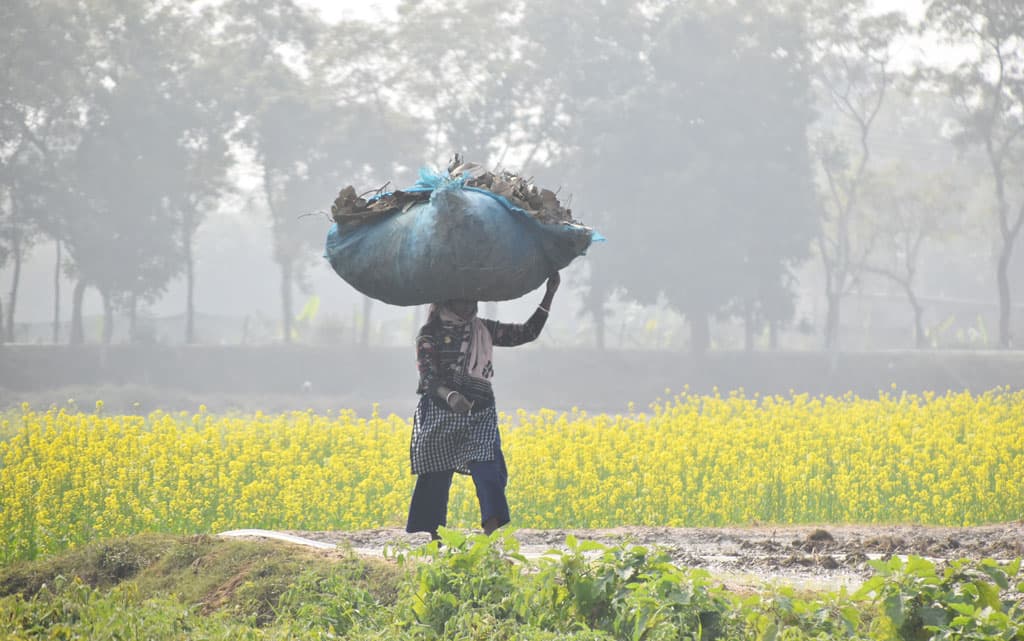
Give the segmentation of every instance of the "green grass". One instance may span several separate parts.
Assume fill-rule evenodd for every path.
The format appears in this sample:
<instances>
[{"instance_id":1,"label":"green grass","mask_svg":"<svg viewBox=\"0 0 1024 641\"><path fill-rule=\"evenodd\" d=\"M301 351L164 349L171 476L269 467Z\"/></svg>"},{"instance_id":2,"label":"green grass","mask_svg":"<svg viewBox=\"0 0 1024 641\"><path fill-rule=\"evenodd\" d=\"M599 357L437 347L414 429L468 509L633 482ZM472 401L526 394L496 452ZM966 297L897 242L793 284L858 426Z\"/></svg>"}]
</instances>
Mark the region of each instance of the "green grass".
<instances>
[{"instance_id":1,"label":"green grass","mask_svg":"<svg viewBox=\"0 0 1024 641\"><path fill-rule=\"evenodd\" d=\"M382 559L362 558L343 552L325 552L279 542L222 539L205 535L185 536L146 534L132 537L107 540L33 562L20 562L0 569L0 597L19 595L27 600L36 597L45 586L51 588L63 580L78 578L84 586L106 593L115 587L131 592L136 601L169 597L204 614L226 611L239 618L252 618L259 624L270 623L283 593L302 575L324 578L342 576L356 587L365 590L384 606L395 603L402 572L394 563Z\"/></svg>"}]
</instances>

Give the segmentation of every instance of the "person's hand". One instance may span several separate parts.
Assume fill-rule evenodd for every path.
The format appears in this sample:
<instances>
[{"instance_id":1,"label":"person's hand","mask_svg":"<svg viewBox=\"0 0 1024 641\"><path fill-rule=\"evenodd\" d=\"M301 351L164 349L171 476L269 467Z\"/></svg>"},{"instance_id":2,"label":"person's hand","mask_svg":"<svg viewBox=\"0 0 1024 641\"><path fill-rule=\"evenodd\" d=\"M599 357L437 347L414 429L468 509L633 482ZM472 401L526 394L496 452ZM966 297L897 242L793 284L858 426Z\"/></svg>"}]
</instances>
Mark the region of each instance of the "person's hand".
<instances>
[{"instance_id":1,"label":"person's hand","mask_svg":"<svg viewBox=\"0 0 1024 641\"><path fill-rule=\"evenodd\" d=\"M473 407L473 403L466 398L463 394L457 391L452 391L447 395L446 400L452 411L458 414L464 415L469 414Z\"/></svg>"},{"instance_id":2,"label":"person's hand","mask_svg":"<svg viewBox=\"0 0 1024 641\"><path fill-rule=\"evenodd\" d=\"M549 297L554 295L558 288L560 284L560 274L556 271L551 275L547 281L546 286L546 290L545 295Z\"/></svg>"}]
</instances>

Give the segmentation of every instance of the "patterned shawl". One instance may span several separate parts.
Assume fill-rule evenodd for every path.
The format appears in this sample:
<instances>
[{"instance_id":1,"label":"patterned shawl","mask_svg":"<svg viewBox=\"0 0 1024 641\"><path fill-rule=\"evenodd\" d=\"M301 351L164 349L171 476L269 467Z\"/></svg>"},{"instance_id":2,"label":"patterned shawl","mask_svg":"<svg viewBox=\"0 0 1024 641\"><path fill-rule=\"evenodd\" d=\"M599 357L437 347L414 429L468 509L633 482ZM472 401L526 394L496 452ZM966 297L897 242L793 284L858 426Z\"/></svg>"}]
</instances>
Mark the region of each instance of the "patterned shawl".
<instances>
[{"instance_id":1,"label":"patterned shawl","mask_svg":"<svg viewBox=\"0 0 1024 641\"><path fill-rule=\"evenodd\" d=\"M475 379L486 381L493 355L493 346L491 334L480 318L475 314L467 320L463 318L443 304L432 304L430 308L430 315L446 325L463 329L463 339L460 347L461 373Z\"/></svg>"}]
</instances>

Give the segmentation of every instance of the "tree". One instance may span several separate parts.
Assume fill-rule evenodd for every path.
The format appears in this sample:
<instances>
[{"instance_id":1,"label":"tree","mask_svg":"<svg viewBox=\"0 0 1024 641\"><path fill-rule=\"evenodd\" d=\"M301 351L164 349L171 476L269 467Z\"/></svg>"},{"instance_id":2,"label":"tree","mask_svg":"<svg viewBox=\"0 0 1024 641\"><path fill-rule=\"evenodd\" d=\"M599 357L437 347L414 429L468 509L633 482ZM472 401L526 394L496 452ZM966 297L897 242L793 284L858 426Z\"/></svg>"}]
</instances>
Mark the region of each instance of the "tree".
<instances>
[{"instance_id":1,"label":"tree","mask_svg":"<svg viewBox=\"0 0 1024 641\"><path fill-rule=\"evenodd\" d=\"M926 244L940 240L952 229L954 219L963 207L958 197L961 187L950 174L917 172L903 164L897 164L885 173L885 177L877 177L864 187L865 205L875 219L873 224L878 231L878 255L864 265L865 271L885 278L900 288L912 310L915 348L922 349L928 346L928 336L923 323L924 307L918 292L922 254Z\"/></svg>"},{"instance_id":2,"label":"tree","mask_svg":"<svg viewBox=\"0 0 1024 641\"><path fill-rule=\"evenodd\" d=\"M69 5L45 0L19 0L6 6L4 28L12 46L4 51L4 70L14 91L4 97L2 127L20 154L4 157L18 162L8 166L17 182L8 181L10 211L16 221L26 220L57 242L58 270L66 248L70 260L66 268L78 281L75 287L72 340L82 341L81 302L86 286L97 286L104 299L106 341L112 334L113 310L118 306L129 309L133 335L135 310L139 300L155 300L182 266L174 219L184 202L202 201L210 183L223 179L223 168L196 160L202 152L217 156L202 108L211 103L209 88L189 92L185 79L198 58L195 16L190 9L167 4L151 8L120 0L107 0ZM59 316L59 278L55 278L55 337ZM26 235L12 233L20 250Z\"/></svg>"},{"instance_id":3,"label":"tree","mask_svg":"<svg viewBox=\"0 0 1024 641\"><path fill-rule=\"evenodd\" d=\"M823 265L827 308L824 335L825 349L838 350L842 301L857 283L872 249L873 233L866 228L860 201L861 192L868 178L871 155L870 139L873 127L895 80L893 65L893 47L898 37L908 29L904 15L896 12L879 15L868 15L864 0L828 0L812 5L810 22L815 53L816 82L829 109L822 123L827 129L817 135L814 148L824 179L820 225L817 237L816 248ZM850 135L835 134L844 127L849 127Z\"/></svg>"},{"instance_id":4,"label":"tree","mask_svg":"<svg viewBox=\"0 0 1024 641\"><path fill-rule=\"evenodd\" d=\"M600 251L600 260L588 261L582 313L589 313L594 320L596 347L605 348L606 304L613 292L623 284L621 276L630 270L628 252L616 224L629 225L622 213L630 209L629 192L608 181L626 159L609 157L603 153L618 143L623 124L621 112L650 78L649 66L640 53L646 49L651 22L636 3L619 1L594 4L580 0L555 3L531 0L525 3L519 29L525 39L516 60L520 60L518 88L512 93L519 105L515 129L519 135L508 143L523 150L524 171L547 173L559 183L573 185L574 192L561 191L560 196L581 213L581 218L613 239L608 251ZM546 159L547 168L539 165L538 157Z\"/></svg>"},{"instance_id":5,"label":"tree","mask_svg":"<svg viewBox=\"0 0 1024 641\"><path fill-rule=\"evenodd\" d=\"M744 323L744 350L752 351L756 329L768 324L772 349L777 347L778 326L792 319L794 304L795 266L808 257L821 209L816 200L807 140L808 130L816 116L813 107L807 37L802 24L794 15L778 9L742 12L738 20L749 27L736 39L747 42L737 63L743 66L742 76L735 82L744 82L751 97L761 96L760 109L745 113L726 140L730 141L728 164L732 169L734 183L742 190L734 205L737 211L746 211L745 222L736 230L735 239L740 245L738 286L731 304ZM744 142L737 146L734 137Z\"/></svg>"},{"instance_id":6,"label":"tree","mask_svg":"<svg viewBox=\"0 0 1024 641\"><path fill-rule=\"evenodd\" d=\"M13 342L15 338L15 316L18 298L22 264L40 232L32 206L33 183L42 176L29 156L33 155L28 144L23 141L21 145L3 164L0 197L0 220L0 267L10 259L13 263L11 283L5 317L0 318L0 328L5 329L0 337L0 341Z\"/></svg>"},{"instance_id":7,"label":"tree","mask_svg":"<svg viewBox=\"0 0 1024 641\"><path fill-rule=\"evenodd\" d=\"M184 45L190 25L187 12L168 5L151 12L129 3L122 6L116 3L92 6L94 24L112 25L97 41L101 43L95 55L104 74L88 90L89 110L70 173L73 178L73 198L62 207L61 226L70 260L69 271L77 280L73 305L72 342L82 341L81 302L86 287L97 287L104 302L104 343L112 339L114 310L120 306L129 312L131 336L135 338L135 316L138 303L157 299L183 267L175 206L189 189L189 133L196 131L203 116L187 98L181 70L186 69L192 52Z\"/></svg>"},{"instance_id":8,"label":"tree","mask_svg":"<svg viewBox=\"0 0 1024 641\"><path fill-rule=\"evenodd\" d=\"M0 53L0 76L5 90L0 97L0 196L0 264L13 259L12 281L6 314L0 313L0 340L12 340L22 262L33 242L43 233L53 236L55 232L51 210L43 195L59 187L59 166L66 150L71 147L79 126L83 103L79 95L89 68L84 43L83 8L49 0L12 0L0 8L0 36L5 44Z\"/></svg>"},{"instance_id":9,"label":"tree","mask_svg":"<svg viewBox=\"0 0 1024 641\"><path fill-rule=\"evenodd\" d=\"M962 146L978 146L983 149L991 172L994 199L993 218L996 227L995 272L999 306L999 346L1005 349L1012 347L1010 269L1015 245L1024 224L1024 197L1014 204L1014 194L1024 186L1021 176L1021 163L1024 158L1024 20L1024 4L999 0L934 0L928 4L927 28L943 35L952 43L968 47L973 52L949 72L937 68L932 70L932 76L944 82L960 106L959 129L956 139Z\"/></svg>"},{"instance_id":10,"label":"tree","mask_svg":"<svg viewBox=\"0 0 1024 641\"><path fill-rule=\"evenodd\" d=\"M237 140L251 150L261 175L261 191L269 212L274 243L273 256L281 271L282 340L292 339L293 291L315 256L313 247L322 247L324 230L302 222L300 215L327 207L343 184L366 184L390 173L412 141L417 147L423 136L410 129L410 119L399 116L375 87L371 73L381 63L379 48L372 45L383 40L373 26L358 22L344 22L328 30L311 14L290 3L269 3L265 0L234 0L223 7L228 25L220 37L225 69L236 78L237 91L230 97L239 121Z\"/></svg>"},{"instance_id":11,"label":"tree","mask_svg":"<svg viewBox=\"0 0 1024 641\"><path fill-rule=\"evenodd\" d=\"M208 212L217 206L220 197L229 190L226 171L234 162L230 155L225 129L215 120L198 127L189 133L189 139L184 143L186 150L186 186L177 198L172 198L170 204L177 213L180 222L181 238L186 285L185 331L184 336L185 343L190 344L196 342L195 319L195 237Z\"/></svg>"},{"instance_id":12,"label":"tree","mask_svg":"<svg viewBox=\"0 0 1024 641\"><path fill-rule=\"evenodd\" d=\"M170 281L181 270L181 254L173 216L167 205L174 194L179 193L182 150L177 143L181 129L176 126L166 106L149 100L153 95L145 83L123 74L111 94L98 101L104 112L89 127L77 152L75 204L66 209L67 250L72 260L71 271L78 279L77 288L96 287L104 300L104 343L109 343L113 334L113 312L118 305L127 308L132 319L139 300L151 300L162 294ZM80 323L81 307L76 303L73 312L76 327ZM79 341L82 337L80 326L72 333ZM81 292L74 297L80 304Z\"/></svg>"},{"instance_id":13,"label":"tree","mask_svg":"<svg viewBox=\"0 0 1024 641\"><path fill-rule=\"evenodd\" d=\"M283 341L291 341L292 293L296 278L297 263L301 253L302 239L296 236L293 223L301 210L288 200L290 183L306 172L305 153L313 139L315 125L311 127L305 85L296 67L303 65L303 56L312 48L318 21L311 12L301 9L293 2L273 3L262 0L235 0L219 6L219 19L224 26L217 40L224 75L233 79L228 97L238 123L235 139L250 150L260 173L261 187L272 225L273 256L281 271L281 291ZM284 59L288 56L297 61L290 66Z\"/></svg>"},{"instance_id":14,"label":"tree","mask_svg":"<svg viewBox=\"0 0 1024 641\"><path fill-rule=\"evenodd\" d=\"M183 187L179 193L170 195L169 207L179 218L186 284L184 341L188 344L196 342L195 321L195 237L206 216L218 206L222 196L229 191L228 172L235 162L229 146L228 137L237 124L236 115L229 102L221 98L221 88L227 81L220 66L220 52L209 38L216 25L217 12L207 9L199 14L185 18L187 29L180 35L179 48L190 53L186 62L176 69L180 85L179 100L182 110L191 115L179 143L184 150Z\"/></svg>"},{"instance_id":15,"label":"tree","mask_svg":"<svg viewBox=\"0 0 1024 641\"><path fill-rule=\"evenodd\" d=\"M416 167L409 167L409 159L422 157L426 141L424 121L404 112L402 100L409 97L399 92L389 93L388 70L400 67L401 58L393 45L381 47L382 41L399 42L388 37L390 31L356 21L339 23L326 30L322 42L311 54L312 81L332 102L330 135L323 136L310 158L310 188L317 196L315 202L323 202L323 194L332 198L343 184L404 185L403 178ZM373 298L363 296L360 343L369 346ZM322 234L316 239L322 243Z\"/></svg>"},{"instance_id":16,"label":"tree","mask_svg":"<svg viewBox=\"0 0 1024 641\"><path fill-rule=\"evenodd\" d=\"M651 19L644 73L635 76L636 86L619 100L592 107L586 115L591 138L579 157L581 166L603 168L593 176L588 194L616 212L607 229L619 253L612 263L617 279L638 301L654 301L660 293L688 319L693 352L701 354L711 346L711 317L726 313L737 300L775 311L770 302L783 295L788 264L805 253L815 212L806 149L806 129L811 119L804 56L805 41L794 16L758 8L670 5Z\"/></svg>"},{"instance_id":17,"label":"tree","mask_svg":"<svg viewBox=\"0 0 1024 641\"><path fill-rule=\"evenodd\" d=\"M399 22L393 37L394 82L402 105L430 125L424 139L426 156L432 163L460 152L469 160L484 163L503 160L525 115L520 113L524 66L518 55L518 38L496 36L496 27L519 31L516 4L496 4L485 0L459 0L453 3L428 3L406 0L399 5Z\"/></svg>"}]
</instances>

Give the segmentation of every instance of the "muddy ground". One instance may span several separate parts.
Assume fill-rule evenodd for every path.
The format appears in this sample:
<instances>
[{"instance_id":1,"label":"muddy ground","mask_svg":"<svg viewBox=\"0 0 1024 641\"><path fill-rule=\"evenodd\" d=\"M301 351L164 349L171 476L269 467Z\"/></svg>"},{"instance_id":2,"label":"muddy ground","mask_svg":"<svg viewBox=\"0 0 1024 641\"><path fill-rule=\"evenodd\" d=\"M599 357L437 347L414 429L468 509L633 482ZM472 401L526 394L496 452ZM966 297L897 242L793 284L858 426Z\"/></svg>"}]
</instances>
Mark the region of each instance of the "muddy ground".
<instances>
[{"instance_id":1,"label":"muddy ground","mask_svg":"<svg viewBox=\"0 0 1024 641\"><path fill-rule=\"evenodd\" d=\"M564 549L567 535L608 544L627 543L664 548L680 566L706 569L725 584L738 587L768 584L786 584L812 589L854 588L873 572L867 560L909 555L925 557L940 563L959 558L1009 560L1024 556L1024 521L1012 523L965 528L918 526L779 526L704 528L631 527L590 530L557 529L551 530L520 529L513 533L527 556L540 555L553 548ZM387 545L417 545L428 541L425 534L410 535L398 528L345 532L290 532L305 538L351 548L360 554L380 554Z\"/></svg>"}]
</instances>

